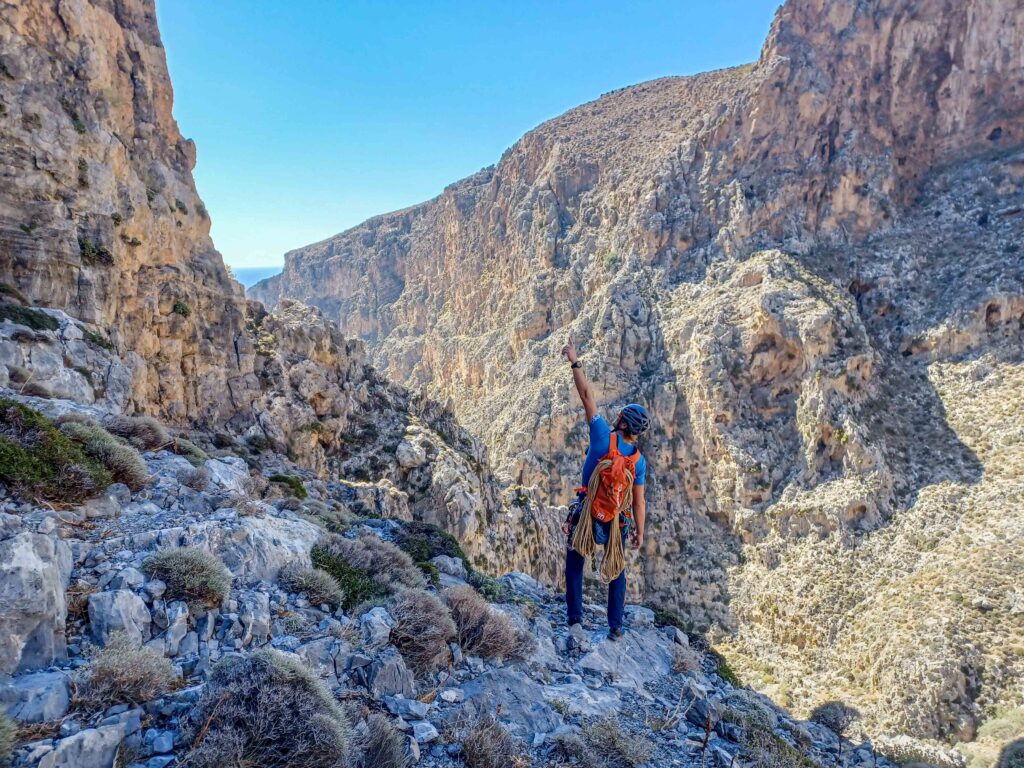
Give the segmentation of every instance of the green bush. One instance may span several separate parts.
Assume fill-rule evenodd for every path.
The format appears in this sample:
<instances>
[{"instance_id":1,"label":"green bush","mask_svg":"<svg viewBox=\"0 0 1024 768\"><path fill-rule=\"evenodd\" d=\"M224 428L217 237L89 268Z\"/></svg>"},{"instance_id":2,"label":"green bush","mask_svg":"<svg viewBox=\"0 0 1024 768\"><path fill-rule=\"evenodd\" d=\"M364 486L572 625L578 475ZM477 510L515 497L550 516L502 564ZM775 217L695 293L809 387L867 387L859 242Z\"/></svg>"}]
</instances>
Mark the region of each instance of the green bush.
<instances>
[{"instance_id":1,"label":"green bush","mask_svg":"<svg viewBox=\"0 0 1024 768\"><path fill-rule=\"evenodd\" d=\"M278 473L270 476L269 481L287 486L294 497L300 499L306 499L308 494L300 478L294 475Z\"/></svg>"},{"instance_id":2,"label":"green bush","mask_svg":"<svg viewBox=\"0 0 1024 768\"><path fill-rule=\"evenodd\" d=\"M95 346L109 351L114 349L114 346L110 340L100 333L91 330L83 327L82 329L85 340Z\"/></svg>"},{"instance_id":3,"label":"green bush","mask_svg":"<svg viewBox=\"0 0 1024 768\"><path fill-rule=\"evenodd\" d=\"M456 628L445 605L435 596L421 589L403 589L396 594L388 609L395 622L391 632L391 641L400 651L404 659L419 672L429 672L446 663L449 653L448 642L456 637Z\"/></svg>"},{"instance_id":4,"label":"green bush","mask_svg":"<svg viewBox=\"0 0 1024 768\"><path fill-rule=\"evenodd\" d=\"M17 737L17 725L12 721L0 710L0 766L6 766L10 764L11 756Z\"/></svg>"},{"instance_id":5,"label":"green bush","mask_svg":"<svg viewBox=\"0 0 1024 768\"><path fill-rule=\"evenodd\" d=\"M175 201L175 209L183 215L188 215L188 209L185 203L181 200L176 198Z\"/></svg>"},{"instance_id":6,"label":"green bush","mask_svg":"<svg viewBox=\"0 0 1024 768\"><path fill-rule=\"evenodd\" d=\"M423 586L424 582L422 575L405 554L392 545L369 534L354 540L335 534L324 536L311 552L311 559L315 567L321 569L334 578L341 590L343 597L342 605L348 611L361 603L376 601L391 594L396 586Z\"/></svg>"},{"instance_id":7,"label":"green bush","mask_svg":"<svg viewBox=\"0 0 1024 768\"><path fill-rule=\"evenodd\" d=\"M98 265L107 266L113 265L114 261L112 253L104 245L99 245L84 237L80 237L79 242L81 261L87 265L94 266Z\"/></svg>"},{"instance_id":8,"label":"green bush","mask_svg":"<svg viewBox=\"0 0 1024 768\"><path fill-rule=\"evenodd\" d=\"M263 649L247 657L229 657L213 668L204 693L188 716L185 739L191 746L187 763L191 768L225 768L229 766L258 766L262 768L338 768L347 764L349 758L350 730L344 712L324 685L299 660L270 649Z\"/></svg>"},{"instance_id":9,"label":"green bush","mask_svg":"<svg viewBox=\"0 0 1024 768\"><path fill-rule=\"evenodd\" d=\"M92 654L87 666L77 673L77 703L88 712L100 712L115 704L125 703L137 706L165 694L174 686L175 672L171 661L147 647L138 645L125 632L116 632L108 640L107 645Z\"/></svg>"},{"instance_id":10,"label":"green bush","mask_svg":"<svg viewBox=\"0 0 1024 768\"><path fill-rule=\"evenodd\" d=\"M402 524L401 528L396 532L395 539L397 546L410 555L414 562L428 562L434 557L441 555L461 559L469 571L472 567L454 536L435 525L417 521L410 521Z\"/></svg>"},{"instance_id":11,"label":"green bush","mask_svg":"<svg viewBox=\"0 0 1024 768\"><path fill-rule=\"evenodd\" d=\"M72 503L82 501L110 484L111 476L99 461L90 456L56 427L51 421L34 410L11 400L0 397L0 479L15 492L27 496L36 496L53 501Z\"/></svg>"},{"instance_id":12,"label":"green bush","mask_svg":"<svg viewBox=\"0 0 1024 768\"><path fill-rule=\"evenodd\" d=\"M148 577L161 579L167 585L166 600L180 599L209 606L219 605L230 591L232 576L225 566L216 556L199 549L184 547L160 550L148 557L143 563L142 570Z\"/></svg>"},{"instance_id":13,"label":"green bush","mask_svg":"<svg viewBox=\"0 0 1024 768\"><path fill-rule=\"evenodd\" d=\"M0 304L0 321L8 320L13 323L25 326L38 331L43 330L56 331L59 327L59 322L53 317L46 313L36 309L10 304Z\"/></svg>"},{"instance_id":14,"label":"green bush","mask_svg":"<svg viewBox=\"0 0 1024 768\"><path fill-rule=\"evenodd\" d=\"M172 307L172 312L186 318L192 314L192 310L188 304L179 300L174 303Z\"/></svg>"},{"instance_id":15,"label":"green bush","mask_svg":"<svg viewBox=\"0 0 1024 768\"><path fill-rule=\"evenodd\" d=\"M114 480L123 483L133 490L139 490L149 482L149 472L144 462L136 449L126 442L117 438L97 423L89 419L77 420L61 421L59 429L82 448L86 454L98 461L107 469Z\"/></svg>"},{"instance_id":16,"label":"green bush","mask_svg":"<svg viewBox=\"0 0 1024 768\"><path fill-rule=\"evenodd\" d=\"M318 606L326 603L332 606L338 606L343 603L344 595L337 581L329 574L323 570L292 565L285 567L279 575L279 581L282 587L290 592L305 593L311 603Z\"/></svg>"},{"instance_id":17,"label":"green bush","mask_svg":"<svg viewBox=\"0 0 1024 768\"><path fill-rule=\"evenodd\" d=\"M615 717L605 717L584 725L579 735L573 734L566 734L558 738L556 742L558 749L565 757L583 768L632 768L648 761L651 755L651 747L647 740L623 731Z\"/></svg>"}]
</instances>

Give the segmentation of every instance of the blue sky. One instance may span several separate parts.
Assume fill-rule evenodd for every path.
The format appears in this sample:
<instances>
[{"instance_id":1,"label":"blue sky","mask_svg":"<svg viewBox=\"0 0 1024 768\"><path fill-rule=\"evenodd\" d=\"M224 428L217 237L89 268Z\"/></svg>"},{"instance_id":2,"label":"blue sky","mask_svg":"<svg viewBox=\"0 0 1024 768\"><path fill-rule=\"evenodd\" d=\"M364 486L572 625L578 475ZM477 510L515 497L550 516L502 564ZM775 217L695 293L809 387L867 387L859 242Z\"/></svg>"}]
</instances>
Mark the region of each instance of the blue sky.
<instances>
[{"instance_id":1,"label":"blue sky","mask_svg":"<svg viewBox=\"0 0 1024 768\"><path fill-rule=\"evenodd\" d=\"M175 93L175 113L183 134L198 144L197 186L212 216L214 242L234 268L280 264L284 251L333 235L370 217L434 197L448 184L498 160L502 152L535 125L613 89L661 76L687 74L756 60L780 0L575 1L424 0L405 2L338 0L156 0Z\"/></svg>"}]
</instances>

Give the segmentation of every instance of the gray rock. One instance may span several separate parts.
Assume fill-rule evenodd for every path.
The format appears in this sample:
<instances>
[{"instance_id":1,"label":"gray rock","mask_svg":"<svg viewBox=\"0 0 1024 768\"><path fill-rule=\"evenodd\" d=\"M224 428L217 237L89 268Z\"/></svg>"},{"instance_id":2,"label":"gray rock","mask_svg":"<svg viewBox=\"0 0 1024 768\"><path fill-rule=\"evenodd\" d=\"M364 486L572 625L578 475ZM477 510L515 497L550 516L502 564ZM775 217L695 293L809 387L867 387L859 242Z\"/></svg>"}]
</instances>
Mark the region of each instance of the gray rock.
<instances>
[{"instance_id":1,"label":"gray rock","mask_svg":"<svg viewBox=\"0 0 1024 768\"><path fill-rule=\"evenodd\" d=\"M465 698L464 692L458 688L446 688L441 690L439 695L442 701L452 704L462 703Z\"/></svg>"},{"instance_id":2,"label":"gray rock","mask_svg":"<svg viewBox=\"0 0 1024 768\"><path fill-rule=\"evenodd\" d=\"M464 562L459 558L442 555L433 557L430 562L436 566L439 572L462 580L466 580L468 576Z\"/></svg>"},{"instance_id":3,"label":"gray rock","mask_svg":"<svg viewBox=\"0 0 1024 768\"><path fill-rule=\"evenodd\" d=\"M137 569L133 567L128 567L119 572L110 582L111 588L116 590L123 589L133 590L143 585L145 581L145 576Z\"/></svg>"},{"instance_id":4,"label":"gray rock","mask_svg":"<svg viewBox=\"0 0 1024 768\"><path fill-rule=\"evenodd\" d=\"M150 638L150 613L142 599L132 592L125 590L116 590L94 594L89 597L88 610L92 636L98 644L105 645L112 633L116 631L125 631L136 643L141 644Z\"/></svg>"},{"instance_id":5,"label":"gray rock","mask_svg":"<svg viewBox=\"0 0 1024 768\"><path fill-rule=\"evenodd\" d=\"M439 737L439 733L436 727L428 721L415 721L411 723L413 730L413 737L418 744L429 743L434 741Z\"/></svg>"},{"instance_id":6,"label":"gray rock","mask_svg":"<svg viewBox=\"0 0 1024 768\"><path fill-rule=\"evenodd\" d=\"M110 725L84 730L75 735L58 741L52 751L48 753L39 761L38 768L112 768L121 742L124 737L124 725Z\"/></svg>"},{"instance_id":7,"label":"gray rock","mask_svg":"<svg viewBox=\"0 0 1024 768\"><path fill-rule=\"evenodd\" d=\"M404 469L412 469L423 465L427 460L427 456L425 448L421 443L407 440L403 440L399 444L395 451L395 456L400 466Z\"/></svg>"},{"instance_id":8,"label":"gray rock","mask_svg":"<svg viewBox=\"0 0 1024 768\"><path fill-rule=\"evenodd\" d=\"M420 701L399 696L385 696L385 705L392 714L400 715L404 718L421 720L426 718L430 708L429 704Z\"/></svg>"},{"instance_id":9,"label":"gray rock","mask_svg":"<svg viewBox=\"0 0 1024 768\"><path fill-rule=\"evenodd\" d=\"M360 630L364 645L370 650L382 647L389 642L391 631L395 623L393 619L385 608L379 606L372 609L360 617Z\"/></svg>"},{"instance_id":10,"label":"gray rock","mask_svg":"<svg viewBox=\"0 0 1024 768\"><path fill-rule=\"evenodd\" d=\"M67 611L65 592L68 586L72 563L71 549L65 542L53 535L20 532L0 542L0 674L8 674L49 665L54 660L66 656L65 626Z\"/></svg>"},{"instance_id":11,"label":"gray rock","mask_svg":"<svg viewBox=\"0 0 1024 768\"><path fill-rule=\"evenodd\" d=\"M166 656L173 657L179 655L181 642L188 632L188 624L189 610L187 604L183 601L174 601L167 606L166 613L168 626L164 634L164 652Z\"/></svg>"},{"instance_id":12,"label":"gray rock","mask_svg":"<svg viewBox=\"0 0 1024 768\"><path fill-rule=\"evenodd\" d=\"M203 464L209 474L211 483L215 486L233 493L242 494L246 492L249 481L249 473L248 468L244 461L236 457L224 457L216 459L209 459Z\"/></svg>"},{"instance_id":13,"label":"gray rock","mask_svg":"<svg viewBox=\"0 0 1024 768\"><path fill-rule=\"evenodd\" d=\"M269 596L263 592L254 591L246 593L242 598L239 619L243 627L242 640L243 645L248 645L252 643L263 644L270 638L270 613Z\"/></svg>"},{"instance_id":14,"label":"gray rock","mask_svg":"<svg viewBox=\"0 0 1024 768\"><path fill-rule=\"evenodd\" d=\"M655 616L654 611L647 607L636 605L627 605L625 608L625 621L628 626L635 629L653 627L655 623Z\"/></svg>"},{"instance_id":15,"label":"gray rock","mask_svg":"<svg viewBox=\"0 0 1024 768\"><path fill-rule=\"evenodd\" d=\"M410 698L415 695L414 675L406 666L404 660L396 649L391 647L384 650L365 670L365 685L375 699L379 699L389 695L398 695Z\"/></svg>"},{"instance_id":16,"label":"gray rock","mask_svg":"<svg viewBox=\"0 0 1024 768\"><path fill-rule=\"evenodd\" d=\"M28 723L34 723L58 720L68 712L70 694L68 677L63 671L35 673L21 676L0 684L0 709L4 710L11 718Z\"/></svg>"}]
</instances>

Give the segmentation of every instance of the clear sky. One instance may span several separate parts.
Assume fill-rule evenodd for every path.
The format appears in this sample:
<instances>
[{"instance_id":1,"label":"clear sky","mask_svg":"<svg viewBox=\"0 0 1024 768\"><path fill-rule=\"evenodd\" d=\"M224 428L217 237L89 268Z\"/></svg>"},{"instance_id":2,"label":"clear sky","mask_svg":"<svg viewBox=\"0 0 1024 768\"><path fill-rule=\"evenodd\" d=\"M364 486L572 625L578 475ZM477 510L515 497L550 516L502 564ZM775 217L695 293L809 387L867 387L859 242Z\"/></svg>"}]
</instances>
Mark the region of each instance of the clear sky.
<instances>
[{"instance_id":1,"label":"clear sky","mask_svg":"<svg viewBox=\"0 0 1024 768\"><path fill-rule=\"evenodd\" d=\"M212 216L214 242L234 268L280 264L285 251L332 235L373 216L434 197L448 184L496 162L504 150L535 125L613 89L662 76L688 74L756 60L780 0L406 0L156 0L175 93L175 113L184 135L198 144L197 186Z\"/></svg>"}]
</instances>

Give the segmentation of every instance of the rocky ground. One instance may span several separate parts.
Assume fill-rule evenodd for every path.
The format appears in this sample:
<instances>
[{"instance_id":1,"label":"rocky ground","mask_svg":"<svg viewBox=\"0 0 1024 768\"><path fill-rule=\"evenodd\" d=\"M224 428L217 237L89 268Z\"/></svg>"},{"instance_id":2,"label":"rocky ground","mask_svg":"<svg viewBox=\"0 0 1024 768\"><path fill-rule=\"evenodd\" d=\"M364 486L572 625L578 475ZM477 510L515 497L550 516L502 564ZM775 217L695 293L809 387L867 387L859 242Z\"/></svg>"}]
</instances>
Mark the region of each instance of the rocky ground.
<instances>
[{"instance_id":1,"label":"rocky ground","mask_svg":"<svg viewBox=\"0 0 1024 768\"><path fill-rule=\"evenodd\" d=\"M470 655L451 642L446 663L429 673L416 673L392 641L397 623L386 605L350 610L312 603L308 595L282 587L282 569L310 564L310 550L325 533L326 522L349 538L364 534L396 541L407 522L366 516L342 483L304 482L301 501L288 486L263 480L240 457L220 456L197 465L166 449L142 452L149 480L134 492L119 482L81 505L56 508L6 494L0 502L0 573L7 676L0 684L0 701L21 727L13 765L76 768L188 766L198 737L189 722L217 665L270 648L298 659L343 703L353 728L352 751L358 761L369 714L382 712L397 729L410 760L426 766L463 765L463 743L479 719L492 714L513 739L509 759L519 766L577 764L571 736L590 731L601 718L614 717L626 757L609 765L708 766L829 764L839 745L836 735L821 724L798 722L763 697L728 683L719 658L701 651L700 641L671 626L656 626L654 612L637 605L628 608L626 637L616 643L606 639L602 607L588 604L584 629L566 630L560 597L521 572L500 578L492 610L504 612L535 640L523 660L503 661ZM102 652L121 643L169 661L170 684L146 698L98 703L90 696L90 676ZM180 596L147 565L154 553L180 547L213 554L229 571L230 588L215 605ZM466 583L467 567L457 557L436 554L437 594ZM846 766L887 765L866 747L842 743ZM88 409L68 401L27 398L5 389L2 396L19 398L52 414ZM769 740L779 762L767 763L751 746L754 737ZM276 471L297 471L282 457Z\"/></svg>"}]
</instances>

